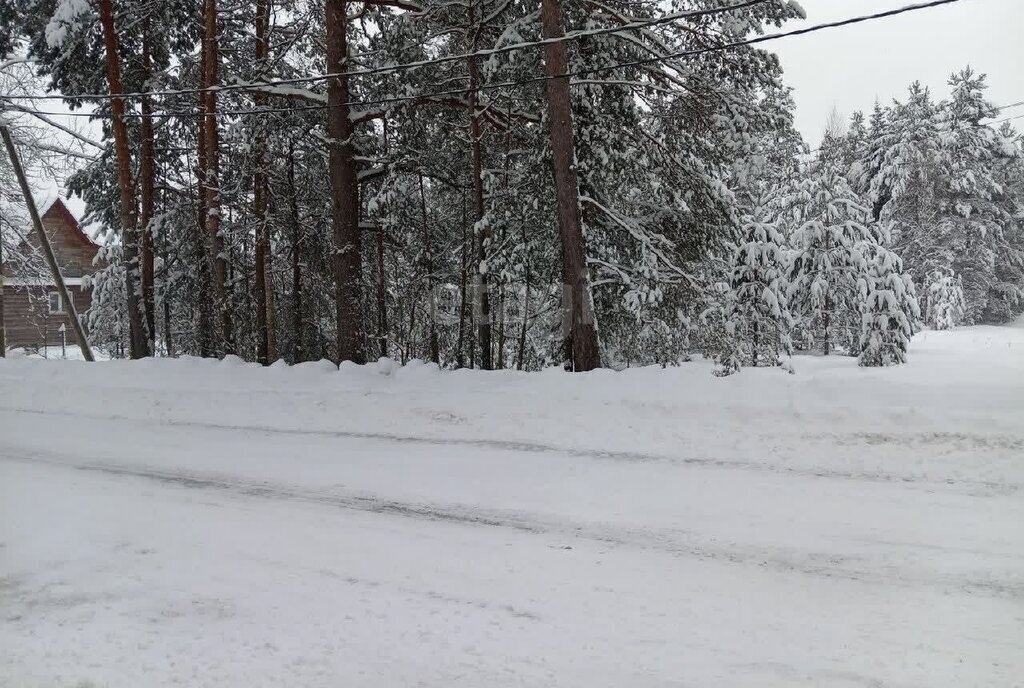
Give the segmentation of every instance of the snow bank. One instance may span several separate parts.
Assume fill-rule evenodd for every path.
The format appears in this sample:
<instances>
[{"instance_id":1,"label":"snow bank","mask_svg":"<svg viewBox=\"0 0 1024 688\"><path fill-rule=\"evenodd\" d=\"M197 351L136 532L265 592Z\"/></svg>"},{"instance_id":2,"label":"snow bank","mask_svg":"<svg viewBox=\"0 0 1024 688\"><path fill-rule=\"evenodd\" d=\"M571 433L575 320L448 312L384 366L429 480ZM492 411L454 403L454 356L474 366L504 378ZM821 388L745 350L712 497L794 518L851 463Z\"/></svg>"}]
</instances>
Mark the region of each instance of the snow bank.
<instances>
[{"instance_id":1,"label":"snow bank","mask_svg":"<svg viewBox=\"0 0 1024 688\"><path fill-rule=\"evenodd\" d=\"M866 370L847 357L797 357L795 376L778 369L744 369L740 375L716 379L707 363L573 374L554 369L540 372L445 370L417 361L402 367L387 359L364 366L345 364L339 369L327 361L264 368L231 356L222 361L188 358L88 363L20 358L0 362L0 410L60 412L82 416L115 417L157 423L209 425L294 432L376 435L417 440L485 441L575 452L623 454L646 460L758 464L778 470L847 472L852 475L877 474L883 479L923 478L1023 483L1024 471L1024 329L983 327L941 332L927 331L915 337L908 366ZM968 460L981 448L987 453L984 465Z\"/></svg>"}]
</instances>

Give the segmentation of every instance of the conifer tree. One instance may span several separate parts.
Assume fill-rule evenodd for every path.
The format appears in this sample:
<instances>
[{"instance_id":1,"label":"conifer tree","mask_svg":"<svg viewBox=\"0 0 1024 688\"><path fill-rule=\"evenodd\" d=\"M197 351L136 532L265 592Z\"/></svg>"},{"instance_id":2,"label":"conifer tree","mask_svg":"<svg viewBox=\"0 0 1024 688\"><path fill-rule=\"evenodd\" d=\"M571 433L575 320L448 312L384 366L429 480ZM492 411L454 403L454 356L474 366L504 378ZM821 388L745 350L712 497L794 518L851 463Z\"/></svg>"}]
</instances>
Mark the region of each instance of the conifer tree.
<instances>
[{"instance_id":1,"label":"conifer tree","mask_svg":"<svg viewBox=\"0 0 1024 688\"><path fill-rule=\"evenodd\" d=\"M876 367L906 363L910 341L914 333L914 323L921 317L913 281L903 271L902 262L898 256L880 243L864 243L861 248L867 263L867 271L861 281L862 313L859 362L861 366Z\"/></svg>"},{"instance_id":2,"label":"conifer tree","mask_svg":"<svg viewBox=\"0 0 1024 688\"><path fill-rule=\"evenodd\" d=\"M861 250L861 242L874 242L875 238L867 226L871 213L853 192L843 177L830 165L818 164L784 201L793 228L789 241L794 249L794 257L789 269L789 291L790 307L799 320L798 326L814 341L819 342L825 355L832 353L838 344L849 351L855 344L860 319L859 281L866 272L867 264Z\"/></svg>"},{"instance_id":3,"label":"conifer tree","mask_svg":"<svg viewBox=\"0 0 1024 688\"><path fill-rule=\"evenodd\" d=\"M941 330L952 329L963 322L965 311L963 284L959 276L954 276L950 271L936 270L929 274L925 314L926 322L932 329Z\"/></svg>"},{"instance_id":4,"label":"conifer tree","mask_svg":"<svg viewBox=\"0 0 1024 688\"><path fill-rule=\"evenodd\" d=\"M721 362L726 369L737 369L742 365L780 365L780 356L792 354L790 334L793 324L788 305L786 276L787 262L782 234L771 224L750 221L746 224L743 239L733 252L727 304L726 330L731 342L730 351Z\"/></svg>"}]
</instances>

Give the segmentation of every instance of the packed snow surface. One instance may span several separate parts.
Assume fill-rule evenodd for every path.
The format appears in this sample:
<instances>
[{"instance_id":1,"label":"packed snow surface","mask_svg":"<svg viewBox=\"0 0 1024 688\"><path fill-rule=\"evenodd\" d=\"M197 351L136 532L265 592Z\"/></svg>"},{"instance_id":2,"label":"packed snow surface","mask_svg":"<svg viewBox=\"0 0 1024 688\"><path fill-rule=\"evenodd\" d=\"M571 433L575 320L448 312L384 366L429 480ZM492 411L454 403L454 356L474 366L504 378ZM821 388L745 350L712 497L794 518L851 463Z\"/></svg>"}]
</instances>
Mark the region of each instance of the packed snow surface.
<instances>
[{"instance_id":1,"label":"packed snow surface","mask_svg":"<svg viewBox=\"0 0 1024 688\"><path fill-rule=\"evenodd\" d=\"M263 369L234 359L88 363L22 357L0 361L0 686L15 688L509 686L645 687L649 686L1010 687L1024 682L1024 327L919 333L905 367L863 370L850 358L797 357L795 376L780 370L748 370L720 380L705 363L590 374L442 371L425 364L334 367L325 362Z\"/></svg>"}]
</instances>

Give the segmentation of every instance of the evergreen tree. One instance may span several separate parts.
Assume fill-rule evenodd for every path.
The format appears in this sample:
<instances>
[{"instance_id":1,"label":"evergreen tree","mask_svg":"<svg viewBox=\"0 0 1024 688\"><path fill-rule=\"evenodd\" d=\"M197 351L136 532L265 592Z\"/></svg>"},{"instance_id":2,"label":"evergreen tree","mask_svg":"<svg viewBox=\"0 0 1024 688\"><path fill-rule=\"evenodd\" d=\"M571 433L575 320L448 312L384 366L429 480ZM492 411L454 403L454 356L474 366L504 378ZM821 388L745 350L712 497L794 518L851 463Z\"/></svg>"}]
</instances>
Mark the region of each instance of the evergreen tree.
<instances>
[{"instance_id":1,"label":"evergreen tree","mask_svg":"<svg viewBox=\"0 0 1024 688\"><path fill-rule=\"evenodd\" d=\"M929 274L925 315L926 322L932 329L941 330L951 329L962 323L965 315L965 300L962 280L959 276L955 276L950 272L936 270Z\"/></svg>"},{"instance_id":2,"label":"evergreen tree","mask_svg":"<svg viewBox=\"0 0 1024 688\"><path fill-rule=\"evenodd\" d=\"M725 369L737 370L742 365L780 365L780 355L792 355L790 335L793 325L788 306L786 276L787 258L785 254L783 237L774 225L751 221L746 225L743 239L733 252L731 263L732 267L727 300L726 330L732 345L721 361Z\"/></svg>"},{"instance_id":3,"label":"evergreen tree","mask_svg":"<svg viewBox=\"0 0 1024 688\"><path fill-rule=\"evenodd\" d=\"M794 335L826 349L858 350L866 298L855 285L890 279L872 265L872 218L893 226L894 251L925 297L934 272L963 279L965 315L946 307L945 321L1007 320L1024 309L1024 179L1020 139L1012 128L985 125L995 111L984 99L984 79L968 71L953 77L951 96L938 102L919 84L905 98L843 124L836 114L813 164L800 165L808 150L793 126L793 99L776 56L754 45L732 45L803 14L795 2L777 1L730 8L723 2L679 2L668 8L652 0L564 4L565 51L535 44L546 34L536 2L489 0L463 4L434 1L379 0L359 6L257 1L246 3L124 0L113 5L73 0L0 0L0 51L16 55L0 65L41 75L72 109L95 107L99 140L77 139L70 189L87 202L86 223L118 228L123 209L138 219L109 234L108 267L95 277L99 297L91 322L117 350L133 348L117 338L132 333L136 350L215 355L230 343L244 358L269 363L277 351L289 360L385 355L436 359L441 365L536 368L569 361L561 314L565 283L591 293L603 364L675 363L698 351L719 352L733 315L743 342L751 341L745 308L728 287L736 279L764 286L766 263L734 252L759 242L742 219L753 216L785 237L777 256L787 258L787 301L797 322ZM540 74L564 56L569 106L552 118ZM114 128L108 90L107 54L116 58L125 97L123 122ZM575 224L571 206L578 205L583 250L567 258L559 237L559 216ZM551 177L555 149L577 178L557 193ZM108 52L99 9L113 9L115 48ZM760 344L736 359L764 363L773 353ZM572 117L573 135L563 126L554 146L549 125ZM773 217L757 211L781 195L788 200ZM214 76L221 86L213 97L195 90ZM753 260L748 273L736 275L739 260ZM319 78L344 66L348 78ZM578 203L558 203L578 187Z\"/></svg>"},{"instance_id":4,"label":"evergreen tree","mask_svg":"<svg viewBox=\"0 0 1024 688\"><path fill-rule=\"evenodd\" d=\"M903 271L902 261L895 253L879 243L864 243L861 248L867 262L867 271L861 282L862 310L862 321L859 363L863 366L876 367L906 363L910 341L914 333L914 323L921 317L913 281Z\"/></svg>"},{"instance_id":5,"label":"evergreen tree","mask_svg":"<svg viewBox=\"0 0 1024 688\"><path fill-rule=\"evenodd\" d=\"M783 203L788 210L785 216L794 227L789 240L795 251L789 270L789 305L799 320L798 325L811 340L820 343L823 353L828 356L838 345L850 351L855 343L860 318L859 281L867 271L867 264L861 250L862 242L874 243L876 239L867 226L871 214L833 166L816 164Z\"/></svg>"},{"instance_id":6,"label":"evergreen tree","mask_svg":"<svg viewBox=\"0 0 1024 688\"><path fill-rule=\"evenodd\" d=\"M1020 153L1011 130L998 131L983 123L998 112L984 97L985 77L968 69L950 77L951 98L935 103L927 89L913 83L906 101L875 110L865 154L854 167L856 187L870 196L876 217L892 223L895 249L921 287L928 287L924 280L936 271L958 275L964 284L964 322L974 324L999 313L1003 319L1011 316L1016 298L1019 271L1013 267L1024 262L1017 232L1013 195L1008 192L1006 173Z\"/></svg>"}]
</instances>

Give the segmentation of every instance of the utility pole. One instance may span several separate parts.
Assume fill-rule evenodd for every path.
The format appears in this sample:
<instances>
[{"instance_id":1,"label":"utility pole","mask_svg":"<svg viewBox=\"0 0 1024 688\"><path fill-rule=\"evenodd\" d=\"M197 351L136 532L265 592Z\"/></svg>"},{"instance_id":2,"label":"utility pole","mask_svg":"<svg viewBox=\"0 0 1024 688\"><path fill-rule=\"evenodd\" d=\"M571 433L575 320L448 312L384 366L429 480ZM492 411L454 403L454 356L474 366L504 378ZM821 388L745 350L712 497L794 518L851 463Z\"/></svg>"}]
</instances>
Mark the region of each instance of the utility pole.
<instances>
[{"instance_id":1,"label":"utility pole","mask_svg":"<svg viewBox=\"0 0 1024 688\"><path fill-rule=\"evenodd\" d=\"M45 258L57 287L63 303L66 307L83 355L86 361L94 361L93 355L73 301L67 289L48 238L43 228L42 223L10 132L7 126L0 124L0 133L2 137L15 174L17 178L36 233Z\"/></svg>"}]
</instances>

